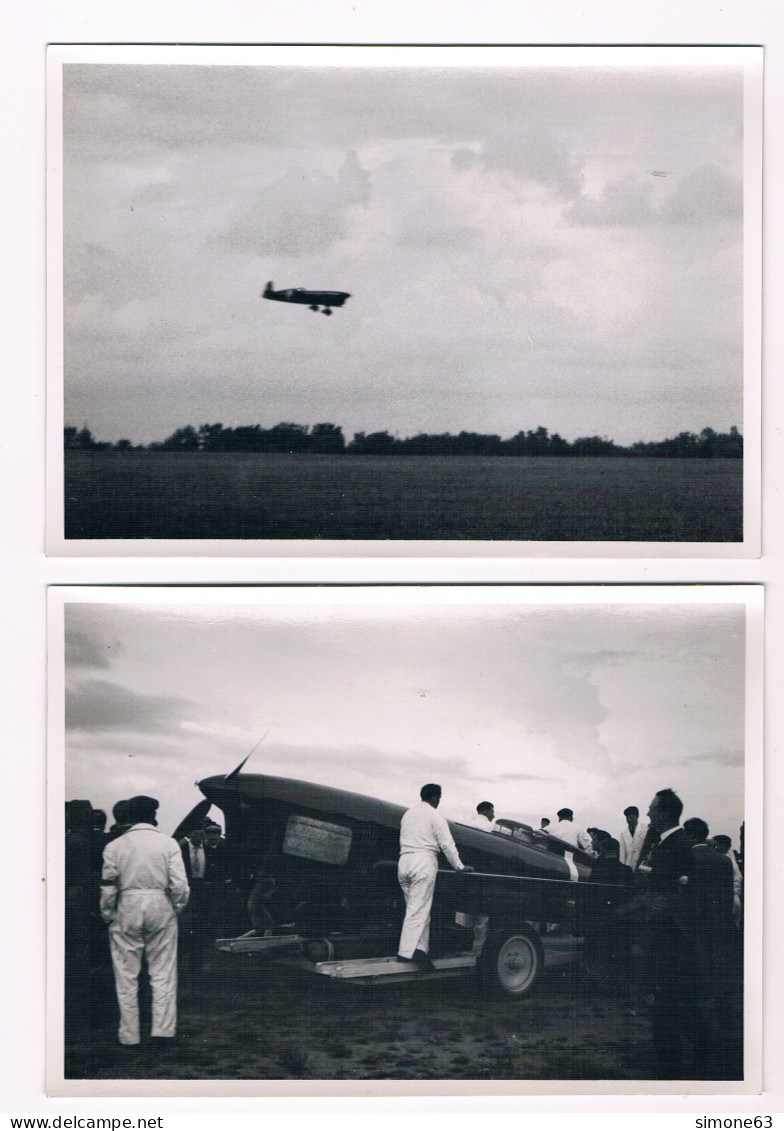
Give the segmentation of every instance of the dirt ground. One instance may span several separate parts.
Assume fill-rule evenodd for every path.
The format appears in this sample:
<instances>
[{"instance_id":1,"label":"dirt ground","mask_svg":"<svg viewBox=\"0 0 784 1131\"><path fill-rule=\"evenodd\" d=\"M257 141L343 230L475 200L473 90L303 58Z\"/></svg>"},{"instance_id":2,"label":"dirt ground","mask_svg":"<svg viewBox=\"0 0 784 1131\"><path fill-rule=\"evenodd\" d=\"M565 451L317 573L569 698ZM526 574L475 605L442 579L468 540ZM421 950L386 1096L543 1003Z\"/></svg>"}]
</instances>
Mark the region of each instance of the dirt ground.
<instances>
[{"instance_id":1,"label":"dirt ground","mask_svg":"<svg viewBox=\"0 0 784 1131\"><path fill-rule=\"evenodd\" d=\"M259 1080L288 1079L335 1080L641 1080L653 1077L649 1008L634 990L574 968L546 971L526 998L489 998L473 978L367 987L339 984L304 971L261 963L258 958L214 953L196 985L180 984L178 1036L170 1043L148 1041L129 1049L117 1046L111 976L94 1001L92 1019L73 1012L65 1041L65 1077L75 1079ZM737 1008L725 1031L736 1031L740 1014ZM732 1078L722 1065L717 1065L717 1078ZM142 997L142 1020L148 1024L148 1007Z\"/></svg>"}]
</instances>

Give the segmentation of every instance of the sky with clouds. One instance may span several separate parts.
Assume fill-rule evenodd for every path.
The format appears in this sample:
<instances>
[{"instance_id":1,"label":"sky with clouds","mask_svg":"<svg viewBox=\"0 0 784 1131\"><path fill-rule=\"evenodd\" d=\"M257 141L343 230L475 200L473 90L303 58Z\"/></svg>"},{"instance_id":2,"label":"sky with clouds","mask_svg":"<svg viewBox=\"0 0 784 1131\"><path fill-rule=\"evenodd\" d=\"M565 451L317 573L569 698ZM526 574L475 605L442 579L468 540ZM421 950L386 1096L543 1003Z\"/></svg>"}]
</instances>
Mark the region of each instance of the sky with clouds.
<instances>
[{"instance_id":1,"label":"sky with clouds","mask_svg":"<svg viewBox=\"0 0 784 1131\"><path fill-rule=\"evenodd\" d=\"M159 441L180 425L331 421L353 432L484 431L507 436L542 425L566 438L603 434L621 443L742 424L743 76L740 68L711 66L478 68L68 64L63 69L65 419L105 440ZM259 299L267 279L279 286L348 290L353 297L331 317Z\"/></svg>"},{"instance_id":2,"label":"sky with clouds","mask_svg":"<svg viewBox=\"0 0 784 1131\"><path fill-rule=\"evenodd\" d=\"M195 781L232 770L263 737L245 769L337 786L406 805L414 802L424 781L442 782L446 816L466 820L483 798L494 801L498 815L534 822L569 805L579 821L618 833L624 806L636 804L644 811L657 788L674 787L685 801L685 816L703 816L715 832L727 831L736 842L744 811L745 608L740 604L660 602L631 595L611 605L583 590L576 603L566 604L563 589L533 598L471 595L440 597L427 591L336 591L305 598L297 591L281 591L274 603L240 590L222 602L213 596L137 597L134 602L65 604L65 746L66 798L84 797L108 811L117 799L142 792L160 798L160 826L169 833L201 797Z\"/></svg>"}]
</instances>

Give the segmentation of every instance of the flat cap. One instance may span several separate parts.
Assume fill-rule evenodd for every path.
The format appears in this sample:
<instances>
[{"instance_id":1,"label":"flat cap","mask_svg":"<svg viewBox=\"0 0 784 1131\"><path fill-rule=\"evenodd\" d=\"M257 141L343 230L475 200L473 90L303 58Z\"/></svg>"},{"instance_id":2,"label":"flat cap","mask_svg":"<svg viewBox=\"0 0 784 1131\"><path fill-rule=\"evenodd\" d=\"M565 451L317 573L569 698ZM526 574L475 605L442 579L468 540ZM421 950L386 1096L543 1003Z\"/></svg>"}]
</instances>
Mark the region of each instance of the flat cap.
<instances>
[{"instance_id":1,"label":"flat cap","mask_svg":"<svg viewBox=\"0 0 784 1131\"><path fill-rule=\"evenodd\" d=\"M159 806L158 800L145 795L138 795L129 799L127 803L127 819L132 823L136 823L141 821L154 820L156 812Z\"/></svg>"}]
</instances>

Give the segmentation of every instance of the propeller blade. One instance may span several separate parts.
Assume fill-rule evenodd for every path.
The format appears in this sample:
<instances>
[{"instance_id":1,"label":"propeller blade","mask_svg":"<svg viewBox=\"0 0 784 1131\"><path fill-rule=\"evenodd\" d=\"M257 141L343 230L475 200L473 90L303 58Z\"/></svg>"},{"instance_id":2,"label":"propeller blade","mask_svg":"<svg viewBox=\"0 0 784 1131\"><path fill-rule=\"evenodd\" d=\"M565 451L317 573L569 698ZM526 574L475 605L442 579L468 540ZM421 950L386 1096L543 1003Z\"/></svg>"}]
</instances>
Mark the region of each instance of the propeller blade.
<instances>
[{"instance_id":1,"label":"propeller blade","mask_svg":"<svg viewBox=\"0 0 784 1131\"><path fill-rule=\"evenodd\" d=\"M227 784L231 782L236 778L251 755L249 753L243 760L225 779L225 783Z\"/></svg>"},{"instance_id":2,"label":"propeller blade","mask_svg":"<svg viewBox=\"0 0 784 1131\"><path fill-rule=\"evenodd\" d=\"M204 799L195 806L180 823L171 835L176 839L180 839L195 828L206 815L210 808L212 803L208 799Z\"/></svg>"}]
</instances>

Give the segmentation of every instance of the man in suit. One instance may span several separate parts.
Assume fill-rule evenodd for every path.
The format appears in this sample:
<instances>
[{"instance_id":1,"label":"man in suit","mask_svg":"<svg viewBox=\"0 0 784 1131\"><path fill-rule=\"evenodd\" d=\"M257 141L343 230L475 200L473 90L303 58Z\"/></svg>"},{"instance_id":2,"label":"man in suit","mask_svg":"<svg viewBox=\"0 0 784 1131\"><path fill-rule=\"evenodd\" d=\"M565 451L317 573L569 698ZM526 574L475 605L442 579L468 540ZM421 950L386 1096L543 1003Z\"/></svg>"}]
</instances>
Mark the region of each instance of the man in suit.
<instances>
[{"instance_id":1,"label":"man in suit","mask_svg":"<svg viewBox=\"0 0 784 1131\"><path fill-rule=\"evenodd\" d=\"M205 880L209 883L222 883L226 880L225 853L225 840L221 834L221 827L215 823L210 823L205 827L204 834L205 869Z\"/></svg>"},{"instance_id":2,"label":"man in suit","mask_svg":"<svg viewBox=\"0 0 784 1131\"><path fill-rule=\"evenodd\" d=\"M734 887L732 866L727 856L719 852L708 842L709 830L707 823L699 818L692 818L684 822L684 831L691 845L694 863L689 892L693 916L694 939L704 988L713 996L718 989L717 982L728 972L732 951Z\"/></svg>"},{"instance_id":3,"label":"man in suit","mask_svg":"<svg viewBox=\"0 0 784 1131\"><path fill-rule=\"evenodd\" d=\"M206 868L206 856L204 846L204 829L197 827L190 831L187 837L182 838L179 842L189 883L195 889L198 882L204 880Z\"/></svg>"},{"instance_id":4,"label":"man in suit","mask_svg":"<svg viewBox=\"0 0 784 1131\"><path fill-rule=\"evenodd\" d=\"M628 961L630 942L630 929L626 922L615 917L612 912L631 898L634 886L633 870L619 860L619 841L609 837L602 842L602 853L591 868L590 882L607 886L597 900L598 922L586 934L586 949L589 960L601 974L610 974L615 982L622 986L628 975Z\"/></svg>"},{"instance_id":5,"label":"man in suit","mask_svg":"<svg viewBox=\"0 0 784 1131\"><path fill-rule=\"evenodd\" d=\"M192 982L200 972L207 944L206 923L206 905L208 901L206 882L207 858L205 848L205 835L203 827L194 827L185 838L178 840L190 889L190 899L181 923L180 961L183 973L187 972Z\"/></svg>"},{"instance_id":6,"label":"man in suit","mask_svg":"<svg viewBox=\"0 0 784 1131\"><path fill-rule=\"evenodd\" d=\"M648 817L651 828L659 840L651 850L647 886L651 893L650 910L643 942L648 978L653 992L652 1015L652 1034L656 1058L655 1077L668 1080L698 1077L701 1058L701 1034L698 1022L694 951L689 930L689 910L686 893L694 866L690 844L679 822L683 807L682 801L670 788L657 791L649 807ZM687 1070L685 1040L691 1044L694 1054L694 1071Z\"/></svg>"},{"instance_id":7,"label":"man in suit","mask_svg":"<svg viewBox=\"0 0 784 1131\"><path fill-rule=\"evenodd\" d=\"M684 821L684 831L691 845L693 864L688 890L692 921L691 926L696 965L693 975L694 990L698 1000L696 1019L699 1029L698 1050L701 1056L702 1075L711 1078L732 1078L742 1072L737 1041L729 1037L733 1012L730 1006L735 990L737 953L733 920L733 871L729 859L708 842L709 830L707 823L698 817Z\"/></svg>"},{"instance_id":8,"label":"man in suit","mask_svg":"<svg viewBox=\"0 0 784 1131\"><path fill-rule=\"evenodd\" d=\"M114 822L106 836L106 843L122 835L131 827L128 817L128 799L121 799L114 804L112 811Z\"/></svg>"},{"instance_id":9,"label":"man in suit","mask_svg":"<svg viewBox=\"0 0 784 1131\"><path fill-rule=\"evenodd\" d=\"M619 889L617 893L609 892L607 898L607 907L615 907L629 898L629 894L634 886L633 869L620 861L620 844L615 838L609 837L602 842L602 853L592 866L590 878L590 882L613 885Z\"/></svg>"},{"instance_id":10,"label":"man in suit","mask_svg":"<svg viewBox=\"0 0 784 1131\"><path fill-rule=\"evenodd\" d=\"M214 822L205 825L204 838L205 865L204 888L204 924L211 936L210 942L225 932L230 905L231 887L227 859L226 842L222 835L221 826Z\"/></svg>"}]
</instances>

